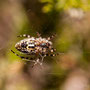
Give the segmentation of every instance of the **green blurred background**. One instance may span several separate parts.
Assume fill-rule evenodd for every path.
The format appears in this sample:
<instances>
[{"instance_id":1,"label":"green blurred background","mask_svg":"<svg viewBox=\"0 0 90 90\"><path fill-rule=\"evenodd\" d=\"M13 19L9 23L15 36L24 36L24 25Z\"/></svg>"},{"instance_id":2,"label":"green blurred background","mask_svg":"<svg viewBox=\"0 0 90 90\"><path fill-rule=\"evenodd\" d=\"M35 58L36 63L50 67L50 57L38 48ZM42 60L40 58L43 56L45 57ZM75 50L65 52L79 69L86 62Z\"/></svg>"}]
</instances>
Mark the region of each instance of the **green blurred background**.
<instances>
[{"instance_id":1,"label":"green blurred background","mask_svg":"<svg viewBox=\"0 0 90 90\"><path fill-rule=\"evenodd\" d=\"M90 90L90 0L0 0L0 90ZM32 36L37 37L36 32L37 32L41 33L42 37L47 37L52 35L56 33L56 37L52 40L54 48L56 48L58 53L59 52L64 53L60 55L55 57L46 57L43 63L43 68L42 68L38 65L37 65L33 68L31 68L31 62L26 62L22 60L16 56L10 51L11 49L15 51L17 53L22 55L23 57L23 54L17 51L14 46L19 40L24 39L22 38L17 38L18 35L23 34L29 34Z\"/></svg>"}]
</instances>

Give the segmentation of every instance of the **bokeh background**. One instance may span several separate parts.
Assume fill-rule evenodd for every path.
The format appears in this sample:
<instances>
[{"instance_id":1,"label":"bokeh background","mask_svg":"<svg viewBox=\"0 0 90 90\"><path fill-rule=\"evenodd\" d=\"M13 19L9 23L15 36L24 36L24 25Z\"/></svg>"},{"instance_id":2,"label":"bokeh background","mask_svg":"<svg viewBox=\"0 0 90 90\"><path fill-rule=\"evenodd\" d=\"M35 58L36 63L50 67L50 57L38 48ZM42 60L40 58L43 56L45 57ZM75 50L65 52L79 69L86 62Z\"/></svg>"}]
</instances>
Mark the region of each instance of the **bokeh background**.
<instances>
[{"instance_id":1,"label":"bokeh background","mask_svg":"<svg viewBox=\"0 0 90 90\"><path fill-rule=\"evenodd\" d=\"M90 90L90 0L0 0L0 90ZM46 37L51 36L51 35L56 33L56 37L52 40L54 48L56 48L58 53L59 52L64 53L55 57L46 57L43 63L43 68L40 67L42 66L37 65L33 68L31 68L31 62L27 62L22 60L18 57L13 54L10 50L12 49L13 50L17 53L23 56L23 54L17 51L14 46L16 42L24 38L17 38L17 35L24 34L29 34L32 36L37 37L36 32L37 32L41 33L42 37Z\"/></svg>"}]
</instances>

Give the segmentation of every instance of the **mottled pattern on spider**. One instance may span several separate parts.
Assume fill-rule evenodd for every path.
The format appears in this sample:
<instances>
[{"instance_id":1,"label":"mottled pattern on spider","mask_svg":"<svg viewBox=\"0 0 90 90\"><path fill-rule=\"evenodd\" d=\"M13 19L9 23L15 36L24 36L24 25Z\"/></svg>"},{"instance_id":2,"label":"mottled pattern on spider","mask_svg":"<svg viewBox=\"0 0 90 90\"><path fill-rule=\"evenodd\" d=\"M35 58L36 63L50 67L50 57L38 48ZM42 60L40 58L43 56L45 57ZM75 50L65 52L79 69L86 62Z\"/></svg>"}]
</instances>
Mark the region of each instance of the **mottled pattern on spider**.
<instances>
[{"instance_id":1,"label":"mottled pattern on spider","mask_svg":"<svg viewBox=\"0 0 90 90\"><path fill-rule=\"evenodd\" d=\"M54 56L58 55L58 53L56 54L53 53L57 50L53 48L53 43L52 45L51 39L55 36L53 35L50 37L46 38L42 38L40 34L38 32L37 35L38 37L37 38L33 37L32 37L29 35L23 34L25 35L20 35L17 37L24 37L26 38L22 40L17 43L16 42L15 48L19 51L25 54L30 55L35 55L36 59L34 58L24 57L17 54L12 50L11 51L16 55L23 59L27 60L28 61L34 62L34 65L33 66L38 63L38 64L42 65L42 64L44 57L49 56Z\"/></svg>"}]
</instances>

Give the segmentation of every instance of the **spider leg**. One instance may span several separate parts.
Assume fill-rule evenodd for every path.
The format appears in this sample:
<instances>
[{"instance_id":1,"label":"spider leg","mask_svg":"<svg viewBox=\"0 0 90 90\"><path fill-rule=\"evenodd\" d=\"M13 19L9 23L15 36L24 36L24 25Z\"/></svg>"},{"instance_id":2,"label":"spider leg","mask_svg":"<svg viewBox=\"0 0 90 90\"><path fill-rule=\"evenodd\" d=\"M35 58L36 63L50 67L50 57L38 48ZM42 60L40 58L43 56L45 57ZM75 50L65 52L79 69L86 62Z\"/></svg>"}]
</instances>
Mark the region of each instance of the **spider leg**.
<instances>
[{"instance_id":1,"label":"spider leg","mask_svg":"<svg viewBox=\"0 0 90 90\"><path fill-rule=\"evenodd\" d=\"M37 64L42 65L42 61L41 63L39 57L36 61L34 58L24 57L19 55L12 50L10 51L12 52L17 56L21 58L23 61L25 58L25 61L30 61L34 63L32 67L33 67Z\"/></svg>"},{"instance_id":2,"label":"spider leg","mask_svg":"<svg viewBox=\"0 0 90 90\"><path fill-rule=\"evenodd\" d=\"M36 32L38 37L41 37L41 34L38 32Z\"/></svg>"},{"instance_id":3,"label":"spider leg","mask_svg":"<svg viewBox=\"0 0 90 90\"><path fill-rule=\"evenodd\" d=\"M56 49L52 48L51 48L50 52L52 53L56 51Z\"/></svg>"},{"instance_id":4,"label":"spider leg","mask_svg":"<svg viewBox=\"0 0 90 90\"><path fill-rule=\"evenodd\" d=\"M56 56L56 54L46 54L46 56Z\"/></svg>"},{"instance_id":5,"label":"spider leg","mask_svg":"<svg viewBox=\"0 0 90 90\"><path fill-rule=\"evenodd\" d=\"M41 57L41 62L43 62L43 61L46 56L45 54L44 56L39 53L39 54Z\"/></svg>"},{"instance_id":6,"label":"spider leg","mask_svg":"<svg viewBox=\"0 0 90 90\"><path fill-rule=\"evenodd\" d=\"M46 54L46 56L54 56L52 57L57 56L65 53L55 53L57 54L51 53L53 54Z\"/></svg>"},{"instance_id":7,"label":"spider leg","mask_svg":"<svg viewBox=\"0 0 90 90\"><path fill-rule=\"evenodd\" d=\"M55 34L51 36L46 39L51 40L57 35Z\"/></svg>"},{"instance_id":8,"label":"spider leg","mask_svg":"<svg viewBox=\"0 0 90 90\"><path fill-rule=\"evenodd\" d=\"M30 35L25 34L17 36L18 37L23 37L30 38Z\"/></svg>"},{"instance_id":9,"label":"spider leg","mask_svg":"<svg viewBox=\"0 0 90 90\"><path fill-rule=\"evenodd\" d=\"M12 54L13 52L14 54L22 59L26 59L24 60L27 61L35 62L33 60L35 59L33 58L32 58L21 56L16 53L12 50L11 49Z\"/></svg>"},{"instance_id":10,"label":"spider leg","mask_svg":"<svg viewBox=\"0 0 90 90\"><path fill-rule=\"evenodd\" d=\"M39 58L35 61L34 62L34 63L32 67L32 68L37 64L41 65L42 67L42 61L41 63Z\"/></svg>"}]
</instances>

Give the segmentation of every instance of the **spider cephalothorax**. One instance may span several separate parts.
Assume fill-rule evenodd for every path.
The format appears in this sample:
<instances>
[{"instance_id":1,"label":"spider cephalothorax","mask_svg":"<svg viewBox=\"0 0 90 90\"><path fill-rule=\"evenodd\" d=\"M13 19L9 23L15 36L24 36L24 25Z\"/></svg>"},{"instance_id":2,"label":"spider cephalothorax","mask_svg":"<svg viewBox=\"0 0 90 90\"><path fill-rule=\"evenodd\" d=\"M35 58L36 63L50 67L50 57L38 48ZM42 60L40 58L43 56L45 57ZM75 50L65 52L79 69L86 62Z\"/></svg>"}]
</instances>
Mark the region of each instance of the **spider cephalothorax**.
<instances>
[{"instance_id":1,"label":"spider cephalothorax","mask_svg":"<svg viewBox=\"0 0 90 90\"><path fill-rule=\"evenodd\" d=\"M57 50L53 49L53 46L51 40L53 37L53 36L46 38L42 38L39 33L37 33L38 37L39 38L31 37L30 35L26 35L26 34L18 36L19 37L26 37L26 38L22 40L17 43L16 42L15 48L19 51L25 54L30 55L35 55L35 57L39 57L35 59L27 57L24 57L17 54L13 51L11 49L12 52L18 56L23 59L28 59L30 61L35 62L34 65L38 63L41 65L43 63L40 61L43 61L44 57L49 56L56 56L56 54L53 54L55 53L53 52Z\"/></svg>"}]
</instances>

